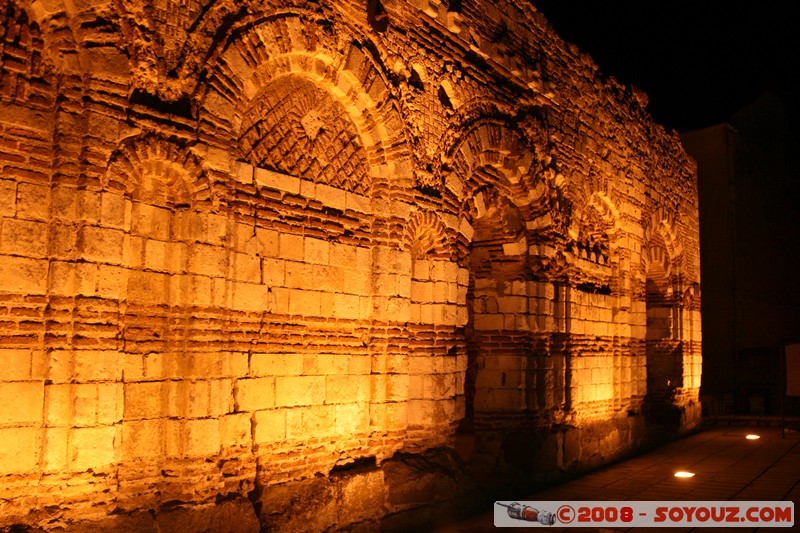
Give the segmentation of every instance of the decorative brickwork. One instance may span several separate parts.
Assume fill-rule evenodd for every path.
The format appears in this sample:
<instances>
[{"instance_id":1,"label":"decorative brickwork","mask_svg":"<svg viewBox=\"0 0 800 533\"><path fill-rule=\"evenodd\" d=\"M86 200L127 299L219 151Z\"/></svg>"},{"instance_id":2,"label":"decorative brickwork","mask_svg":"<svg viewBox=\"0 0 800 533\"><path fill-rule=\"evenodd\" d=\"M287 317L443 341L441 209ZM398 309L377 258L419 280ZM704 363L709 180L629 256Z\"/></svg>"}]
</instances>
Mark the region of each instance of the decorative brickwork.
<instances>
[{"instance_id":1,"label":"decorative brickwork","mask_svg":"<svg viewBox=\"0 0 800 533\"><path fill-rule=\"evenodd\" d=\"M158 530L237 529L419 528L431 517L428 505L474 504L481 493L469 476L486 472L503 481L539 484L607 462L650 442L690 430L698 423L700 372L699 269L695 169L676 138L648 118L645 95L598 75L592 60L561 40L528 2L248 1L73 3L8 0L0 30L0 526ZM298 511L313 494L319 513Z\"/></svg>"}]
</instances>

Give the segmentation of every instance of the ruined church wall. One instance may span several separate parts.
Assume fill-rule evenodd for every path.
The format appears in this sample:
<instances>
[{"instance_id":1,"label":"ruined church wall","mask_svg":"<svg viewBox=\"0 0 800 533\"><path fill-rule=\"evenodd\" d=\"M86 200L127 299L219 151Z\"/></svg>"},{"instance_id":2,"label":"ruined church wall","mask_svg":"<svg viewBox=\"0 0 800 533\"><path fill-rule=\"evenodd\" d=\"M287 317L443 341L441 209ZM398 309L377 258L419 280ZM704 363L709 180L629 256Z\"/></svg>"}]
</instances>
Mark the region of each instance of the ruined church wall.
<instances>
[{"instance_id":1,"label":"ruined church wall","mask_svg":"<svg viewBox=\"0 0 800 533\"><path fill-rule=\"evenodd\" d=\"M99 2L72 5L6 2L1 88L0 273L4 319L0 324L0 459L2 523L61 524L175 503L206 505L228 494L259 501L262 522L282 508L297 482L367 464L369 474L319 490L350 503L358 490L374 493L380 512L352 510L352 520L372 519L429 503L398 498L395 454L454 448L466 437L475 450L461 455L471 469L536 467L544 477L594 466L634 449L649 437L644 413L649 384L667 375L682 379L671 400L684 417L672 432L690 430L699 382L699 300L683 297L699 281L695 174L675 135L665 132L643 112L644 96L599 75L590 59L559 39L536 12L518 6L464 2L458 10L436 2L301 4L167 3L142 11ZM668 302L648 307L647 279L657 278ZM538 443L532 458L521 459L503 450L530 447L521 432ZM665 345L670 349L669 369L648 375L663 359L652 354ZM669 323L651 334L647 324Z\"/></svg>"}]
</instances>

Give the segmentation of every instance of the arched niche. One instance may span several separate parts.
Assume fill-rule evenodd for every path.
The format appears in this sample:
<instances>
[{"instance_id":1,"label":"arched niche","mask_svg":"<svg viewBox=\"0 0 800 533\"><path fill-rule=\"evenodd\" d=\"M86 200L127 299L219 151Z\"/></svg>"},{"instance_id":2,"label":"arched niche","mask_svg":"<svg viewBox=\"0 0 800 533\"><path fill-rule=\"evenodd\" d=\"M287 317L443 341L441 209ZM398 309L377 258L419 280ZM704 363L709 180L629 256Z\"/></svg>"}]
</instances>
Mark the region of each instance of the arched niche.
<instances>
[{"instance_id":1,"label":"arched niche","mask_svg":"<svg viewBox=\"0 0 800 533\"><path fill-rule=\"evenodd\" d=\"M359 132L343 105L317 84L302 75L289 75L278 78L267 85L243 112L239 141L239 147L243 158L255 167L265 168L365 195L371 191L371 176L367 152Z\"/></svg>"},{"instance_id":2,"label":"arched niche","mask_svg":"<svg viewBox=\"0 0 800 533\"><path fill-rule=\"evenodd\" d=\"M196 91L201 129L228 137L242 159L252 164L363 194L386 184L412 186L408 136L399 106L390 89L391 85L381 63L372 56L371 47L356 40L344 43L339 26L307 13L283 13L265 16L233 30L217 43L204 68L206 81Z\"/></svg>"},{"instance_id":3,"label":"arched niche","mask_svg":"<svg viewBox=\"0 0 800 533\"><path fill-rule=\"evenodd\" d=\"M461 426L464 431L487 425L495 412L524 412L527 407L529 334L528 295L527 289L528 249L523 216L518 207L490 186L477 191L470 201L470 224L473 231L463 263L469 274L466 297L467 321L464 330L467 359L465 379L465 416Z\"/></svg>"},{"instance_id":4,"label":"arched niche","mask_svg":"<svg viewBox=\"0 0 800 533\"><path fill-rule=\"evenodd\" d=\"M647 371L647 389L645 401L651 404L671 404L676 393L683 385L683 377L682 350L679 323L682 292L679 287L679 279L674 258L668 242L668 236L657 228L650 233L643 253L645 261L645 284L644 291L646 315L645 347Z\"/></svg>"}]
</instances>

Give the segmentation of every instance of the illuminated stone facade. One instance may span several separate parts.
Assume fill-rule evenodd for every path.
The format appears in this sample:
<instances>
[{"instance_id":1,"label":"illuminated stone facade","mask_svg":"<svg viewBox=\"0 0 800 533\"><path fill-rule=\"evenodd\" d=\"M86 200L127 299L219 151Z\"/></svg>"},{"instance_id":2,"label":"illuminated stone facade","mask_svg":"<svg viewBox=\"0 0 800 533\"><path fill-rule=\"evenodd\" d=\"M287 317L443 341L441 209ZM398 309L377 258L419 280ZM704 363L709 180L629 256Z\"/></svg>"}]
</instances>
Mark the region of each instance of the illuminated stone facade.
<instances>
[{"instance_id":1,"label":"illuminated stone facade","mask_svg":"<svg viewBox=\"0 0 800 533\"><path fill-rule=\"evenodd\" d=\"M82 521L147 530L252 530L258 527L305 530L361 524L368 528L424 520L423 505L470 492L469 476L483 473L540 483L595 466L697 424L700 359L698 216L695 170L674 133L664 132L643 110L647 97L598 74L592 60L558 38L543 18L524 2L357 1L135 0L74 2L5 0L0 51L0 528L22 523L52 528Z\"/></svg>"}]
</instances>

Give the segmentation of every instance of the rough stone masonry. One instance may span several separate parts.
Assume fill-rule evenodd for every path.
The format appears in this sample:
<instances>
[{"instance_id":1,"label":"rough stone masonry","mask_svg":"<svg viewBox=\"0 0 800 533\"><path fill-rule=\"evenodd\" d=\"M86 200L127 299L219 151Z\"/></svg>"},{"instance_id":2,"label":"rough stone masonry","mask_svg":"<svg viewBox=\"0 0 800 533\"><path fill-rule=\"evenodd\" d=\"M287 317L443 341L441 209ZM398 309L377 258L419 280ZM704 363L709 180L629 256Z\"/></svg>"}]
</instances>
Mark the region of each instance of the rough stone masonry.
<instances>
[{"instance_id":1,"label":"rough stone masonry","mask_svg":"<svg viewBox=\"0 0 800 533\"><path fill-rule=\"evenodd\" d=\"M494 0L260 0L3 0L0 45L0 529L180 531L365 530L423 527L474 502L560 479L693 428L699 420L700 346L697 172L674 132L667 132L647 115L647 96L599 73L591 58L564 42L528 1Z\"/></svg>"}]
</instances>

